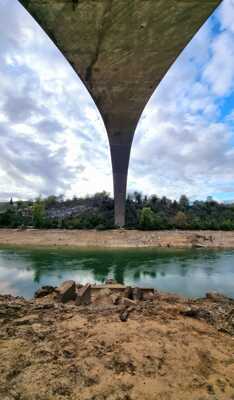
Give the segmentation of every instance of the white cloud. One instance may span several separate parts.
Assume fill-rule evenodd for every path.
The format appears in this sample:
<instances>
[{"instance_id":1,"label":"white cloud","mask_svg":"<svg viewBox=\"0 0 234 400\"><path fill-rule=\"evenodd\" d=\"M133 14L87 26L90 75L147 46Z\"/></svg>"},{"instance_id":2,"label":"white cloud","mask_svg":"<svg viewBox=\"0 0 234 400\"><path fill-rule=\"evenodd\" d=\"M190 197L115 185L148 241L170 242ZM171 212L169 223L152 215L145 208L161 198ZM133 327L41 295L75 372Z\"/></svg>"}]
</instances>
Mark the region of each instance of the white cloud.
<instances>
[{"instance_id":1,"label":"white cloud","mask_svg":"<svg viewBox=\"0 0 234 400\"><path fill-rule=\"evenodd\" d=\"M220 96L226 96L230 94L234 87L234 70L233 66L234 62L234 33L227 31L223 31L217 38L213 40L212 47L212 57L210 61L204 70L204 78L211 84L211 89L215 95ZM234 8L233 10L233 17L234 15Z\"/></svg>"},{"instance_id":2,"label":"white cloud","mask_svg":"<svg viewBox=\"0 0 234 400\"><path fill-rule=\"evenodd\" d=\"M220 19L221 27L224 29L226 29L234 33L234 20L233 16L234 6L234 0L224 0L221 5L220 8Z\"/></svg>"}]
</instances>

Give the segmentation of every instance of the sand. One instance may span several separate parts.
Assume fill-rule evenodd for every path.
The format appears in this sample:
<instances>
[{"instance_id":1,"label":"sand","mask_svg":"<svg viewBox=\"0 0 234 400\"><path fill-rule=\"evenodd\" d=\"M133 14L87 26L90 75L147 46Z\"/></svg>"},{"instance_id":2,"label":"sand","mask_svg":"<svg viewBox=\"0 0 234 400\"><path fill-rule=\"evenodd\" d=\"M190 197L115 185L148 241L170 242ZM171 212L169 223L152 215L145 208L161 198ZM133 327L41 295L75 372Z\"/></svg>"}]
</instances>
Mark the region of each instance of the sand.
<instances>
[{"instance_id":1,"label":"sand","mask_svg":"<svg viewBox=\"0 0 234 400\"><path fill-rule=\"evenodd\" d=\"M234 398L234 301L222 297L197 300L190 300L171 295L159 294L149 301L139 301L133 306L127 308L129 312L128 319L123 323L120 318L124 305L111 305L110 296L103 295L102 301L91 305L78 307L71 303L63 305L45 299L29 301L9 296L0 296L0 400L7 400L230 400Z\"/></svg>"},{"instance_id":2,"label":"sand","mask_svg":"<svg viewBox=\"0 0 234 400\"><path fill-rule=\"evenodd\" d=\"M127 230L122 229L116 230L101 231L91 230L43 230L29 229L25 230L9 229L0 229L0 245L26 246L45 247L51 246L64 247L76 247L125 248L148 247L195 248L221 248L234 249L234 231L227 232L225 231L181 231L177 230L173 231L149 231Z\"/></svg>"}]
</instances>

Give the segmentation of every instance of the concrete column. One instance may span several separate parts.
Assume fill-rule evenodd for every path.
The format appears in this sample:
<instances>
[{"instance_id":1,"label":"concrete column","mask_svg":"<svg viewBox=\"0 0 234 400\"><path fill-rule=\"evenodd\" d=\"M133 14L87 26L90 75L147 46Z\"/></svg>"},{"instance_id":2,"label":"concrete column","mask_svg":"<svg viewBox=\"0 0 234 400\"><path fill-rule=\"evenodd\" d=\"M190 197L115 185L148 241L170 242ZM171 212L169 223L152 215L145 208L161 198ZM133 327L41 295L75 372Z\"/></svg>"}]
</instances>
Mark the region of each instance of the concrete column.
<instances>
[{"instance_id":1,"label":"concrete column","mask_svg":"<svg viewBox=\"0 0 234 400\"><path fill-rule=\"evenodd\" d=\"M125 205L126 197L127 179L128 169L132 140L131 138L129 143L124 143L113 141L112 142L112 138L109 138L112 164L113 178L114 195L115 207L115 224L120 227L123 227L125 224Z\"/></svg>"}]
</instances>

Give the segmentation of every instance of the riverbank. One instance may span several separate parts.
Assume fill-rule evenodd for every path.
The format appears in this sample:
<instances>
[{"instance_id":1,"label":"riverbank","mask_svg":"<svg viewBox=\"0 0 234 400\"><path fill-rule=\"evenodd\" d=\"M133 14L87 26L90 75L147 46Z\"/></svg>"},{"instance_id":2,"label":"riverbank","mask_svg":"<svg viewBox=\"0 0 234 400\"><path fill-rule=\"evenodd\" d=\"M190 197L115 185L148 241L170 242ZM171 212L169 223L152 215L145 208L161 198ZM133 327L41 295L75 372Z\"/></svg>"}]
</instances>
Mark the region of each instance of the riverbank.
<instances>
[{"instance_id":1,"label":"riverbank","mask_svg":"<svg viewBox=\"0 0 234 400\"><path fill-rule=\"evenodd\" d=\"M0 229L0 245L26 246L45 247L55 246L64 247L83 247L116 248L154 247L189 248L195 247L200 248L209 248L234 249L234 231L184 231L180 230L170 231L150 231L128 230L121 229L117 230L100 231L92 230L43 230L29 229L25 230L11 229Z\"/></svg>"},{"instance_id":2,"label":"riverbank","mask_svg":"<svg viewBox=\"0 0 234 400\"><path fill-rule=\"evenodd\" d=\"M0 296L0 399L5 400L62 400L195 400L230 400L234 398L234 364L233 353L234 323L233 319L234 301L220 295L209 295L204 299L191 300L178 296L158 292L146 293L140 300L136 291L133 300L126 297L126 289L114 286L94 288L95 296L90 305L80 305L82 298L86 301L84 288L77 287L79 302L66 298L67 304L60 303L66 294L72 295L71 283L63 286L59 293L59 302L47 288L48 293L44 298L42 292L37 293L38 298L31 301L10 296ZM118 290L124 291L123 298L118 300Z\"/></svg>"}]
</instances>

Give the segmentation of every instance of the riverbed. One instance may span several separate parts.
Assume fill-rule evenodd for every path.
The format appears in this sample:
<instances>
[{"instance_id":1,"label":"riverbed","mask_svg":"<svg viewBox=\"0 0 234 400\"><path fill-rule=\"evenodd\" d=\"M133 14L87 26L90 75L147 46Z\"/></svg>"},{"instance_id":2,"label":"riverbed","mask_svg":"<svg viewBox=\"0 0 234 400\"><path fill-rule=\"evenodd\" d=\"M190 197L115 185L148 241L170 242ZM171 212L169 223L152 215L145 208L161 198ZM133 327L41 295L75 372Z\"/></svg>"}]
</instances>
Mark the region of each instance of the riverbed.
<instances>
[{"instance_id":1,"label":"riverbed","mask_svg":"<svg viewBox=\"0 0 234 400\"><path fill-rule=\"evenodd\" d=\"M234 298L234 250L186 249L87 249L47 248L31 248L0 247L0 293L31 298L36 290L43 285L59 285L63 280L72 279L82 284L87 283L103 283L107 279L111 278L126 285L154 288L160 290L184 295L190 297L201 297L210 291L217 291L230 297Z\"/></svg>"}]
</instances>

